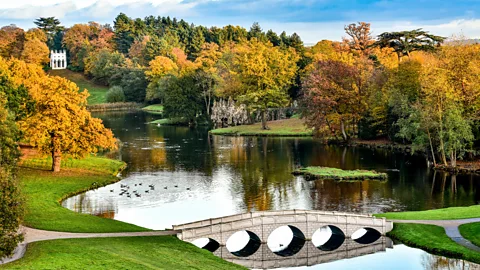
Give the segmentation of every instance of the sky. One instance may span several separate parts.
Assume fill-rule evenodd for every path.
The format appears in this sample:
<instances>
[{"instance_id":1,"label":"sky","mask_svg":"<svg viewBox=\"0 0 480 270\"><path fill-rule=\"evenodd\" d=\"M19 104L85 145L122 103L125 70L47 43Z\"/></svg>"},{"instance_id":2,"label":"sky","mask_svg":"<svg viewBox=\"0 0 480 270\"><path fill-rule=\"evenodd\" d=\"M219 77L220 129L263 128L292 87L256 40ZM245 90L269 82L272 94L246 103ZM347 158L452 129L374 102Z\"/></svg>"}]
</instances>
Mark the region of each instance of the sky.
<instances>
[{"instance_id":1,"label":"sky","mask_svg":"<svg viewBox=\"0 0 480 270\"><path fill-rule=\"evenodd\" d=\"M345 36L343 25L361 21L370 22L374 36L389 31L411 30L421 28L434 34L449 37L454 35L472 38L480 38L480 0L318 0L158 0L18 0L12 1L0 0L0 25L14 24L25 29L35 27L33 20L39 17L55 16L67 27L77 23L86 23L90 21L113 24L114 18L121 12L133 18L143 18L150 15L176 17L198 25L212 26L239 25L248 28L257 21L265 31L271 29L279 33L285 30L289 34L296 32L306 44L313 44L323 39L340 40Z\"/></svg>"}]
</instances>

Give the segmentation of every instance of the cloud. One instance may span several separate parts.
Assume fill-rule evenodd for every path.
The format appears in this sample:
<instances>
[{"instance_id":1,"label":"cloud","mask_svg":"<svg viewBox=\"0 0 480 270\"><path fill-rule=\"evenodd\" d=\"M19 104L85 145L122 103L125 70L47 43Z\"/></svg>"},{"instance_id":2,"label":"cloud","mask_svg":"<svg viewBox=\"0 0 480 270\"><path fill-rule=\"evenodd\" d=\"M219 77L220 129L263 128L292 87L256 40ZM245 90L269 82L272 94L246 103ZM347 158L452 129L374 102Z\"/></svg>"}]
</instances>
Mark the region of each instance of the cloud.
<instances>
[{"instance_id":1,"label":"cloud","mask_svg":"<svg viewBox=\"0 0 480 270\"><path fill-rule=\"evenodd\" d=\"M40 17L53 16L58 18L62 18L69 12L73 9L74 10L78 7L71 1L67 2L59 3L54 5L48 6L32 6L32 5L16 8L4 9L0 9L0 16L3 20L8 19L32 19Z\"/></svg>"},{"instance_id":2,"label":"cloud","mask_svg":"<svg viewBox=\"0 0 480 270\"><path fill-rule=\"evenodd\" d=\"M229 24L238 25L249 28L253 22L259 22L264 30L272 29L277 32L285 31L290 34L296 31L306 43L314 43L322 39L340 40L344 35L343 26L352 22L361 21L371 22L374 34L379 34L383 32L421 28L438 35L447 36L460 33L473 38L479 38L480 20L475 18L475 11L480 9L480 1L468 0L446 1L422 0L419 4L419 0L360 0L356 1L336 0L81 0L17 0L0 3L0 24L9 24L13 23L25 28L34 27L33 20L39 17L56 16L65 26L92 21L112 24L115 17L122 12L133 18L142 18L148 15L177 17L198 25L213 26L223 26Z\"/></svg>"}]
</instances>

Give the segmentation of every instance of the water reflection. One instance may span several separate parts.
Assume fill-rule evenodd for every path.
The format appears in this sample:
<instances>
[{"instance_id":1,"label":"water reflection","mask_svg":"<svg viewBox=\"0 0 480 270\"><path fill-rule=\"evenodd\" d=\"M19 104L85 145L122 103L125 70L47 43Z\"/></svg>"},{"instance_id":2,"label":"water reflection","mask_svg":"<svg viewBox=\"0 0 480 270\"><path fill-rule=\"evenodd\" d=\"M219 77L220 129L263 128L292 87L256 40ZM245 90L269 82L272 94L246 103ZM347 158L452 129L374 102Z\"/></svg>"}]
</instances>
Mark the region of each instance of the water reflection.
<instances>
[{"instance_id":1,"label":"water reflection","mask_svg":"<svg viewBox=\"0 0 480 270\"><path fill-rule=\"evenodd\" d=\"M76 211L97 214L103 213L116 219L155 229L169 228L173 224L178 224L202 219L252 211L292 209L307 209L341 211L365 213L406 210L419 210L478 204L480 200L480 193L476 191L480 185L480 177L473 175L454 176L429 170L424 166L425 158L408 155L394 154L383 149L351 148L323 145L309 138L269 138L209 136L207 130L182 127L162 127L144 124L156 117L142 113L110 113L99 115L123 143L119 155L128 165L122 183L133 185L140 182L155 185L156 189L139 197L119 196L117 191L120 187L116 184L77 196L64 202L65 206ZM329 180L305 181L302 176L296 177L290 173L297 167L310 165L338 167L345 169L374 169L388 172L389 178L387 182L370 181L350 182L336 182Z\"/></svg>"},{"instance_id":2,"label":"water reflection","mask_svg":"<svg viewBox=\"0 0 480 270\"><path fill-rule=\"evenodd\" d=\"M116 219L152 229L170 228L172 224L179 224L204 219L252 211L295 209L327 210L366 213L405 210L419 210L479 204L480 200L480 177L475 175L451 176L447 174L431 171L426 168L424 158L409 155L395 154L383 149L351 148L323 145L309 138L269 138L209 136L206 129L192 129L185 127L161 127L145 124L157 117L141 113L111 113L98 115L124 144L116 155L128 164L127 170L123 172L124 181L73 197L63 202L64 206L77 212L88 213ZM402 246L395 246L394 250L362 257L314 266L313 269L368 269L403 266L397 269L435 269L439 267L474 269L472 265L462 261L446 260L447 264L439 257ZM329 180L307 181L300 176L292 176L291 171L300 166L327 166L345 169L372 169L388 172L388 182L369 181L351 182L336 182ZM122 185L130 185L130 197L121 193ZM155 185L155 190L149 190L149 185ZM133 190L141 196L134 195Z\"/></svg>"}]
</instances>

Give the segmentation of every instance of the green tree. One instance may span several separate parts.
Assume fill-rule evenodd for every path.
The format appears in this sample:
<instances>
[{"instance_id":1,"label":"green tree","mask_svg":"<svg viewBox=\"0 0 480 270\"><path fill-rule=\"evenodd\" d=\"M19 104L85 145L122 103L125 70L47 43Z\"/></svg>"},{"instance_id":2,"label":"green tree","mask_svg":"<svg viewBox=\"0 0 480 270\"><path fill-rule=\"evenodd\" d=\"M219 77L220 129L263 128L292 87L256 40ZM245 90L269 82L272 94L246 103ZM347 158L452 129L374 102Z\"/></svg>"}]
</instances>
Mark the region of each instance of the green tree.
<instances>
[{"instance_id":1,"label":"green tree","mask_svg":"<svg viewBox=\"0 0 480 270\"><path fill-rule=\"evenodd\" d=\"M282 40L280 38L274 31L270 29L270 30L267 31L266 36L269 41L275 46L280 46L282 44Z\"/></svg>"},{"instance_id":2,"label":"green tree","mask_svg":"<svg viewBox=\"0 0 480 270\"><path fill-rule=\"evenodd\" d=\"M61 32L63 32L65 28L59 24L62 24L59 20L54 17L40 17L34 21L38 28L45 32L47 36L47 44L50 49L59 49L58 38L57 36L61 35Z\"/></svg>"},{"instance_id":3,"label":"green tree","mask_svg":"<svg viewBox=\"0 0 480 270\"><path fill-rule=\"evenodd\" d=\"M183 48L183 46L180 42L179 37L174 33L169 31L162 36L163 37L154 36L147 42L145 50L145 54L149 62L154 59L158 56L163 56L171 58L173 61L174 57L172 53L173 48Z\"/></svg>"},{"instance_id":4,"label":"green tree","mask_svg":"<svg viewBox=\"0 0 480 270\"><path fill-rule=\"evenodd\" d=\"M249 31L247 36L249 40L253 39L254 38L258 40L259 41L264 42L267 40L266 36L258 22L254 22Z\"/></svg>"},{"instance_id":5,"label":"green tree","mask_svg":"<svg viewBox=\"0 0 480 270\"><path fill-rule=\"evenodd\" d=\"M123 89L124 97L125 101L130 102L144 102L146 98L146 91L148 83L145 73L145 68L120 67L116 67L109 81L110 85L118 86Z\"/></svg>"},{"instance_id":6,"label":"green tree","mask_svg":"<svg viewBox=\"0 0 480 270\"><path fill-rule=\"evenodd\" d=\"M406 55L410 58L411 53L415 51L432 51L442 43L445 39L444 37L433 35L428 32L421 29L416 29L416 30L396 32L386 32L381 34L377 37L377 41L372 45L382 48L388 47L393 49L397 55L399 60Z\"/></svg>"},{"instance_id":7,"label":"green tree","mask_svg":"<svg viewBox=\"0 0 480 270\"><path fill-rule=\"evenodd\" d=\"M134 21L126 15L124 13L120 13L114 20L114 42L115 40L117 50L123 54L127 54L135 38L134 33Z\"/></svg>"},{"instance_id":8,"label":"green tree","mask_svg":"<svg viewBox=\"0 0 480 270\"><path fill-rule=\"evenodd\" d=\"M170 118L179 117L187 119L191 125L196 125L197 116L203 112L203 101L195 80L193 74L186 74L179 77L173 76L169 76L166 82L166 88L169 90L164 92L164 114Z\"/></svg>"},{"instance_id":9,"label":"green tree","mask_svg":"<svg viewBox=\"0 0 480 270\"><path fill-rule=\"evenodd\" d=\"M205 39L202 32L201 28L197 27L190 31L188 42L186 47L186 51L189 59L191 60L196 58L200 52L204 43L205 43Z\"/></svg>"},{"instance_id":10,"label":"green tree","mask_svg":"<svg viewBox=\"0 0 480 270\"><path fill-rule=\"evenodd\" d=\"M125 102L125 96L124 91L121 86L113 86L107 91L106 96L106 101L109 103L121 102Z\"/></svg>"},{"instance_id":11,"label":"green tree","mask_svg":"<svg viewBox=\"0 0 480 270\"><path fill-rule=\"evenodd\" d=\"M18 146L19 134L14 119L13 115L9 113L7 103L2 93L0 93L0 214L0 259L11 256L19 243L23 240L23 235L18 231L22 222L24 213L22 197L19 190L16 175L17 165L17 161L20 155Z\"/></svg>"},{"instance_id":12,"label":"green tree","mask_svg":"<svg viewBox=\"0 0 480 270\"><path fill-rule=\"evenodd\" d=\"M105 85L109 85L110 79L114 75L116 67L121 67L125 66L126 61L125 57L121 54L117 52L110 52L107 48L96 53L93 53L86 59L85 74L90 77L96 82Z\"/></svg>"}]
</instances>

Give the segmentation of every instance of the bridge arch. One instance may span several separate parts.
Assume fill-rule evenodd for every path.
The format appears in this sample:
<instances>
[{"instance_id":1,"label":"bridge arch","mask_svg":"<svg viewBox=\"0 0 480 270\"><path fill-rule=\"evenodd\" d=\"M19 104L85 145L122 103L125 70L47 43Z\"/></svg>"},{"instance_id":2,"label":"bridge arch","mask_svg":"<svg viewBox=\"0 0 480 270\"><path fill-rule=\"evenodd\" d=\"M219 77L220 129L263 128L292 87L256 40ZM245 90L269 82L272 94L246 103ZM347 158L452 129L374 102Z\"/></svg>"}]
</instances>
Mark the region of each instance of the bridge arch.
<instances>
[{"instance_id":1,"label":"bridge arch","mask_svg":"<svg viewBox=\"0 0 480 270\"><path fill-rule=\"evenodd\" d=\"M199 248L207 250L211 252L215 252L220 246L220 242L219 244L215 239L209 238L200 238L190 242Z\"/></svg>"},{"instance_id":2,"label":"bridge arch","mask_svg":"<svg viewBox=\"0 0 480 270\"><path fill-rule=\"evenodd\" d=\"M294 226L290 225L286 225L277 228L269 235L267 240L267 244L270 250L277 255L284 257L292 256L299 252L305 244L306 238L303 232L298 228Z\"/></svg>"},{"instance_id":3,"label":"bridge arch","mask_svg":"<svg viewBox=\"0 0 480 270\"><path fill-rule=\"evenodd\" d=\"M360 244L370 244L378 240L382 235L379 231L373 228L367 227L363 228L361 228L354 232L351 237L354 241Z\"/></svg>"},{"instance_id":4,"label":"bridge arch","mask_svg":"<svg viewBox=\"0 0 480 270\"><path fill-rule=\"evenodd\" d=\"M312 236L312 242L314 246L323 251L333 251L337 249L344 243L345 239L345 234L341 229L336 226L332 225L323 226L316 230Z\"/></svg>"},{"instance_id":5,"label":"bridge arch","mask_svg":"<svg viewBox=\"0 0 480 270\"><path fill-rule=\"evenodd\" d=\"M226 243L226 247L229 252L238 257L248 257L254 254L258 250L262 243L259 237L254 233L248 230L244 230L236 232L229 237Z\"/></svg>"}]
</instances>

